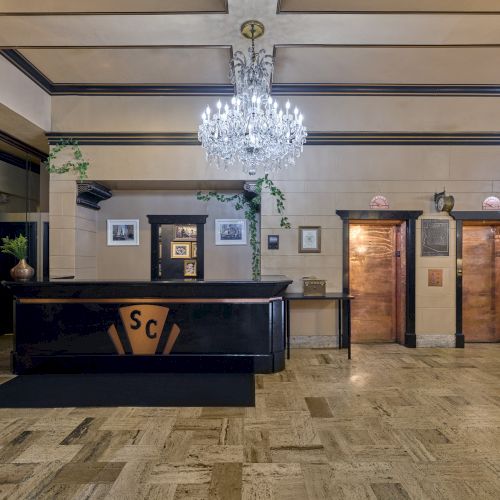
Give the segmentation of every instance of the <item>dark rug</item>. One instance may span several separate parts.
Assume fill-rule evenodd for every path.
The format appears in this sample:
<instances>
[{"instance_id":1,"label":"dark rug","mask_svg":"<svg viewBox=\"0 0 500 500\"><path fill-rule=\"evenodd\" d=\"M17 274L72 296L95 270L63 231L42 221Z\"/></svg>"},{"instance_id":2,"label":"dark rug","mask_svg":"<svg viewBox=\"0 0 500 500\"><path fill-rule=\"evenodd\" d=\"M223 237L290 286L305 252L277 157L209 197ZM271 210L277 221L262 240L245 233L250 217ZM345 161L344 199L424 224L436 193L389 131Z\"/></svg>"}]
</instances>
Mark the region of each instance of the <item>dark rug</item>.
<instances>
[{"instance_id":1,"label":"dark rug","mask_svg":"<svg viewBox=\"0 0 500 500\"><path fill-rule=\"evenodd\" d=\"M139 373L137 374L66 374L22 375L0 385L0 408L41 408L64 407L103 407L136 406L169 407L225 406L238 407L254 406L255 402L254 374L242 373L206 373L202 374L184 373L171 373L151 374Z\"/></svg>"}]
</instances>

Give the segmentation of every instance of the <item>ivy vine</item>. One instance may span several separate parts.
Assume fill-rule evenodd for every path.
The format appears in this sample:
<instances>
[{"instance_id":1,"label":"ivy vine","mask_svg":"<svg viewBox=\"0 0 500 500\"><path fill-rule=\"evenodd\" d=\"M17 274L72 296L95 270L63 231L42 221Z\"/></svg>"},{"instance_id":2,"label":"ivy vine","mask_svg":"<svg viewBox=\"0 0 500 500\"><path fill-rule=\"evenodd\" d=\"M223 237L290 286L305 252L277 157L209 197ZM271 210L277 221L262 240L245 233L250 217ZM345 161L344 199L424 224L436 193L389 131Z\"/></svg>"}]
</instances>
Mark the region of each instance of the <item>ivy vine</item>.
<instances>
[{"instance_id":1,"label":"ivy vine","mask_svg":"<svg viewBox=\"0 0 500 500\"><path fill-rule=\"evenodd\" d=\"M233 195L227 195L212 191L207 193L197 192L197 199L201 201L209 201L213 199L225 203L233 203L236 210L244 210L244 217L248 221L249 231L249 239L252 252L252 279L257 280L260 275L261 256L260 245L260 240L257 229L258 223L258 215L261 206L262 192L264 188L268 189L269 194L273 197L278 214L281 215L280 223L280 227L288 230L291 226L287 217L283 215L285 210L285 195L273 182L267 175L257 179L255 183L255 190L250 193L253 197L245 193L240 193Z\"/></svg>"},{"instance_id":2,"label":"ivy vine","mask_svg":"<svg viewBox=\"0 0 500 500\"><path fill-rule=\"evenodd\" d=\"M87 178L87 170L90 164L88 160L84 157L82 152L76 139L71 139L61 138L58 143L51 147L50 152L44 164L45 167L49 173L62 174L70 171L77 174L80 180ZM69 160L59 165L56 165L56 161L60 153L68 148L71 150L72 156Z\"/></svg>"}]
</instances>

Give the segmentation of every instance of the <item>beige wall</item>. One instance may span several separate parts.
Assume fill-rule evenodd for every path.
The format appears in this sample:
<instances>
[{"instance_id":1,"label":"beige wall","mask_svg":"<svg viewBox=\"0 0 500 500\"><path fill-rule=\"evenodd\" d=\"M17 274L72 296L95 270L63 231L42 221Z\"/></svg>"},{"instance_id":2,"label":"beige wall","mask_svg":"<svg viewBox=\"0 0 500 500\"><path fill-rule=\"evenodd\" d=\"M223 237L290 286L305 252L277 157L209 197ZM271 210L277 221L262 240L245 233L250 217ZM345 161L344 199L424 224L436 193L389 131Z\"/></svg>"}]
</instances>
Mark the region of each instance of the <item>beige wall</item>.
<instances>
[{"instance_id":1,"label":"beige wall","mask_svg":"<svg viewBox=\"0 0 500 500\"><path fill-rule=\"evenodd\" d=\"M285 274L294 280L291 290L300 290L302 276L315 275L326 279L329 291L340 291L342 287L342 223L335 210L368 209L371 198L380 193L389 199L391 210L422 210L425 218L444 217L434 211L433 194L444 187L456 197L455 210L480 210L482 201L487 195L500 193L499 147L493 146L306 146L295 168L275 174L274 178L286 195L286 211L292 224L292 230L279 229L279 217L266 196L262 211L262 242L266 242L268 234L280 234L280 250L270 251L263 245L262 274ZM316 130L439 131L467 131L496 130L500 111L499 100L485 98L421 97L294 97L293 101L301 106L310 128ZM53 121L56 131L122 131L139 132L196 130L198 111L212 98L110 97L55 97ZM176 180L204 181L245 180L237 169L229 173L207 166L202 148L195 146L86 146L82 148L91 161L89 178L102 181L139 180L161 181ZM420 221L417 222L416 297L416 328L418 345L453 345L455 329L455 223L450 218L450 257L420 258ZM104 219L115 216L141 218L141 247L136 249L139 265L129 272L138 277L149 277L149 267L140 255L149 253L145 216L149 213L162 213L163 193L134 194L116 192L114 198L103 203L96 222L96 276L114 277L122 273L112 270L114 251L104 245ZM292 307L292 334L296 342L306 345L335 345L336 309L327 303L312 302ZM69 195L63 177L51 182L51 220L60 225L77 222L77 213L71 206L75 193ZM298 228L301 224L322 226L322 252L318 254L298 254ZM69 266L80 277L91 271L79 267L92 259L77 259L78 245L72 246L71 236L62 247L59 273ZM427 287L427 268L439 268L444 270L444 286L440 289ZM195 202L191 206L177 193L173 206L201 213ZM212 276L207 262L207 278ZM233 268L227 275L235 277Z\"/></svg>"},{"instance_id":2,"label":"beige wall","mask_svg":"<svg viewBox=\"0 0 500 500\"><path fill-rule=\"evenodd\" d=\"M231 205L215 201L203 202L196 200L196 191L155 191L114 191L111 199L101 204L102 208L97 214L96 252L97 258L97 276L102 279L150 280L151 228L146 215L171 215L194 214L208 215L205 227L205 279L251 279L251 250L249 245L241 246L215 246L215 219L244 219L242 211L237 212ZM107 219L139 219L140 237L138 246L107 246L107 237L106 233Z\"/></svg>"}]
</instances>

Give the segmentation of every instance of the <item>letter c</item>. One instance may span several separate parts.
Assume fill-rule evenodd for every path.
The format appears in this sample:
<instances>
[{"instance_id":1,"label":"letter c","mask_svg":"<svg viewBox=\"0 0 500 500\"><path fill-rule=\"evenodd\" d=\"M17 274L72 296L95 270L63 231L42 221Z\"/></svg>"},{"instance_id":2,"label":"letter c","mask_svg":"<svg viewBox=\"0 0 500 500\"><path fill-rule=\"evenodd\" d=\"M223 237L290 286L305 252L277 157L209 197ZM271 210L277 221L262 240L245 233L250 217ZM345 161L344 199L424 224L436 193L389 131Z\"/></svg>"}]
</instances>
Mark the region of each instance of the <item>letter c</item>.
<instances>
[{"instance_id":1,"label":"letter c","mask_svg":"<svg viewBox=\"0 0 500 500\"><path fill-rule=\"evenodd\" d=\"M152 324L157 325L157 321L156 321L152 319L146 323L146 334L148 338L153 339L157 337L157 332L151 332L150 329Z\"/></svg>"}]
</instances>

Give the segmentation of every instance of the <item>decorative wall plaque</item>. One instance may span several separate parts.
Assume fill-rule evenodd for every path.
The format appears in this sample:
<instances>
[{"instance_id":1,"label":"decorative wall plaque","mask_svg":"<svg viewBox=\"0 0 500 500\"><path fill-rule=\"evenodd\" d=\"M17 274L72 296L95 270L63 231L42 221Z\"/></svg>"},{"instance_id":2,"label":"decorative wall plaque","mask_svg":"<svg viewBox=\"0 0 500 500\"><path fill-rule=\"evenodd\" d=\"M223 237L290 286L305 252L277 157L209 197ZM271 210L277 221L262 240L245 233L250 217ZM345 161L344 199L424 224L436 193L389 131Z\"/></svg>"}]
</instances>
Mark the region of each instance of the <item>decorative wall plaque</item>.
<instances>
[{"instance_id":1,"label":"decorative wall plaque","mask_svg":"<svg viewBox=\"0 0 500 500\"><path fill-rule=\"evenodd\" d=\"M389 203L388 199L384 196L380 195L375 195L370 202L370 209L389 209Z\"/></svg>"},{"instance_id":2,"label":"decorative wall plaque","mask_svg":"<svg viewBox=\"0 0 500 500\"><path fill-rule=\"evenodd\" d=\"M428 269L428 286L431 287L442 287L443 285L443 270L441 269Z\"/></svg>"},{"instance_id":3,"label":"decorative wall plaque","mask_svg":"<svg viewBox=\"0 0 500 500\"><path fill-rule=\"evenodd\" d=\"M485 210L500 210L500 200L498 197L494 196L489 196L483 201L482 205L482 209Z\"/></svg>"},{"instance_id":4,"label":"decorative wall plaque","mask_svg":"<svg viewBox=\"0 0 500 500\"><path fill-rule=\"evenodd\" d=\"M449 220L429 219L422 219L421 242L421 256L449 256Z\"/></svg>"}]
</instances>

